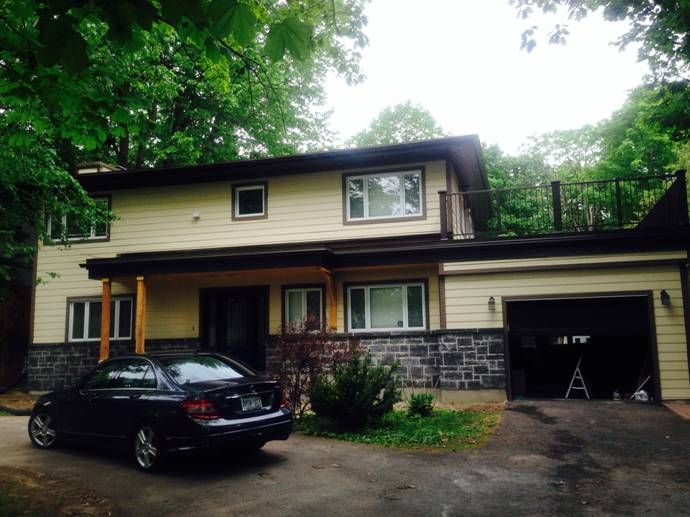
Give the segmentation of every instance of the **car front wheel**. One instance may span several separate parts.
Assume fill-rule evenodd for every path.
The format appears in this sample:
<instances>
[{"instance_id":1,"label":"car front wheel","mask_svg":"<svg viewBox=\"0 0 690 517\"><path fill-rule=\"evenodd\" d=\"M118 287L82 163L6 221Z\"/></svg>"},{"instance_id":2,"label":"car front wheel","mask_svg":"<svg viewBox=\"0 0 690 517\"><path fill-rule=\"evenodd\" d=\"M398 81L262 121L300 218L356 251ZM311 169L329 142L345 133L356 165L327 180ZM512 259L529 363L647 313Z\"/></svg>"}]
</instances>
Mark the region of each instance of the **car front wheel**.
<instances>
[{"instance_id":1,"label":"car front wheel","mask_svg":"<svg viewBox=\"0 0 690 517\"><path fill-rule=\"evenodd\" d=\"M31 416L28 426L29 435L32 443L37 447L43 449L49 449L54 447L57 442L57 434L54 417L47 413L41 412Z\"/></svg>"},{"instance_id":2,"label":"car front wheel","mask_svg":"<svg viewBox=\"0 0 690 517\"><path fill-rule=\"evenodd\" d=\"M154 427L150 425L143 425L138 428L134 436L133 450L135 462L140 469L149 472L153 472L159 470L163 464L164 454L162 445L162 441Z\"/></svg>"}]
</instances>

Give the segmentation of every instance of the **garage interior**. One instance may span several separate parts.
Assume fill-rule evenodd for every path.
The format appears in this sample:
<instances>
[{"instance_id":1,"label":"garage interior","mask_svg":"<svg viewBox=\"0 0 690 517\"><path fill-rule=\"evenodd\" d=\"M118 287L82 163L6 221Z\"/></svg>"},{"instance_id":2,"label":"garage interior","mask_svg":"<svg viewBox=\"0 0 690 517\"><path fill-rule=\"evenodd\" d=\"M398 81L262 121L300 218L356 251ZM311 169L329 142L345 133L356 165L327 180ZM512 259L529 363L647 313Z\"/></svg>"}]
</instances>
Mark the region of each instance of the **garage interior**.
<instances>
[{"instance_id":1,"label":"garage interior","mask_svg":"<svg viewBox=\"0 0 690 517\"><path fill-rule=\"evenodd\" d=\"M649 296L639 295L537 299L506 301L508 340L508 362L510 370L510 398L565 398L580 357L580 370L591 399L614 399L614 391L624 399L628 399L645 379L644 389L652 400L658 400L658 377ZM584 390L572 390L568 399L586 399Z\"/></svg>"}]
</instances>

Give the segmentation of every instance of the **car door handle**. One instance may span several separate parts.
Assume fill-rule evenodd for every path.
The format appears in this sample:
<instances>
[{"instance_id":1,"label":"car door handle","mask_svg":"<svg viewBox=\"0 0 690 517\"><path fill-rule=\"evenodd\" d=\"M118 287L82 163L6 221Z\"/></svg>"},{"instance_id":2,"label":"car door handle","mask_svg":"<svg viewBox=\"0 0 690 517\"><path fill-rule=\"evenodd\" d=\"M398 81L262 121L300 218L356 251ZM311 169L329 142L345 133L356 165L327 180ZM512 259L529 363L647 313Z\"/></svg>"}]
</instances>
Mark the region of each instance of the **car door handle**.
<instances>
[{"instance_id":1,"label":"car door handle","mask_svg":"<svg viewBox=\"0 0 690 517\"><path fill-rule=\"evenodd\" d=\"M132 394L128 397L131 399L138 399L143 395L139 394Z\"/></svg>"}]
</instances>

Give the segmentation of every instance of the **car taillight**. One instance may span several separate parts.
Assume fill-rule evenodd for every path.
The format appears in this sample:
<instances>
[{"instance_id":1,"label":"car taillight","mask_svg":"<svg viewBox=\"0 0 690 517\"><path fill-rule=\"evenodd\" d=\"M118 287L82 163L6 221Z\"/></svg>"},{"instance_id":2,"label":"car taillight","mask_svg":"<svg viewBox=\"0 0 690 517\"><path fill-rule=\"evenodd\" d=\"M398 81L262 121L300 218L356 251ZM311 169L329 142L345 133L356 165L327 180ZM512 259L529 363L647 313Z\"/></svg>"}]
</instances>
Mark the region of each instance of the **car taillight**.
<instances>
[{"instance_id":1,"label":"car taillight","mask_svg":"<svg viewBox=\"0 0 690 517\"><path fill-rule=\"evenodd\" d=\"M281 397L280 408L284 408L288 407L288 401L285 394L284 390L281 390L280 393Z\"/></svg>"},{"instance_id":2,"label":"car taillight","mask_svg":"<svg viewBox=\"0 0 690 517\"><path fill-rule=\"evenodd\" d=\"M214 404L210 401L202 399L203 400L186 400L181 403L183 408L191 418L199 420L213 420L221 418Z\"/></svg>"}]
</instances>

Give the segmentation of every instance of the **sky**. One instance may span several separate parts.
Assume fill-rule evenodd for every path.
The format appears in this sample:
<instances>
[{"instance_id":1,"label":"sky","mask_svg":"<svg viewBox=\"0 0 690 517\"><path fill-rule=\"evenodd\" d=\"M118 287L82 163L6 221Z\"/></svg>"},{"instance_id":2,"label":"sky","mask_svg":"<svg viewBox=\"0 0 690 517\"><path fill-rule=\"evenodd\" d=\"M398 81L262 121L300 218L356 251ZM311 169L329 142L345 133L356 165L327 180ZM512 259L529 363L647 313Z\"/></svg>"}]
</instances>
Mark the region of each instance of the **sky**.
<instances>
[{"instance_id":1,"label":"sky","mask_svg":"<svg viewBox=\"0 0 690 517\"><path fill-rule=\"evenodd\" d=\"M329 106L332 110L331 125L341 142L362 129L386 106L410 100L428 109L445 130L452 135L478 134L483 143L497 143L507 152L516 153L529 136L558 129L569 129L600 121L622 106L629 90L642 83L647 67L638 61L635 47L622 52L610 44L626 30L626 24L608 22L596 13L581 22L569 22L570 35L565 46L548 44L544 37L530 54L520 49L521 33L527 27L536 23L546 29L559 22L569 23L563 18L538 16L525 21L517 18L515 9L505 0L373 0L366 12L369 21L365 30L370 44L364 49L361 64L366 79L360 85L350 86L332 74L326 84Z\"/></svg>"}]
</instances>

